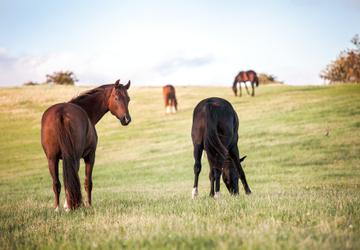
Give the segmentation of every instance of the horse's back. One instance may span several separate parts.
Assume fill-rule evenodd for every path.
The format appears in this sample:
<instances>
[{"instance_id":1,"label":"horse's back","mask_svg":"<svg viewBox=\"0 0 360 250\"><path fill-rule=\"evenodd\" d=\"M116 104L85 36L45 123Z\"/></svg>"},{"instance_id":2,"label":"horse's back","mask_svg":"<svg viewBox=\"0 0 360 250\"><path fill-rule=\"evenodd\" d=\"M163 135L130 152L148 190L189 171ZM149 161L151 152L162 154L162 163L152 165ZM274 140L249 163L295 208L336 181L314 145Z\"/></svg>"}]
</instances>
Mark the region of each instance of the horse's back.
<instances>
[{"instance_id":1,"label":"horse's back","mask_svg":"<svg viewBox=\"0 0 360 250\"><path fill-rule=\"evenodd\" d=\"M223 135L222 139L224 144L229 144L233 137L235 133L237 134L238 119L235 111L230 103L224 99L215 97L211 97L203 100L198 103L194 110L193 116L192 135L193 140L197 143L203 140L206 126L212 122L217 129L219 134Z\"/></svg>"},{"instance_id":2,"label":"horse's back","mask_svg":"<svg viewBox=\"0 0 360 250\"><path fill-rule=\"evenodd\" d=\"M238 83L239 82L248 82L246 81L254 82L257 77L257 73L253 70L249 70L247 71L240 71L236 78L237 78Z\"/></svg>"},{"instance_id":3,"label":"horse's back","mask_svg":"<svg viewBox=\"0 0 360 250\"><path fill-rule=\"evenodd\" d=\"M247 75L250 82L254 82L256 80L257 76L256 72L252 70L248 70L250 71L247 71Z\"/></svg>"},{"instance_id":4,"label":"horse's back","mask_svg":"<svg viewBox=\"0 0 360 250\"><path fill-rule=\"evenodd\" d=\"M80 107L74 104L68 103L60 103L52 106L47 109L42 116L41 129L41 141L45 152L48 157L58 157L61 153L59 137L64 136L64 131L67 131L74 145L75 153L79 158L89 143L89 138L96 136L95 130L92 126L85 111ZM90 144L96 144L96 138L92 138Z\"/></svg>"}]
</instances>

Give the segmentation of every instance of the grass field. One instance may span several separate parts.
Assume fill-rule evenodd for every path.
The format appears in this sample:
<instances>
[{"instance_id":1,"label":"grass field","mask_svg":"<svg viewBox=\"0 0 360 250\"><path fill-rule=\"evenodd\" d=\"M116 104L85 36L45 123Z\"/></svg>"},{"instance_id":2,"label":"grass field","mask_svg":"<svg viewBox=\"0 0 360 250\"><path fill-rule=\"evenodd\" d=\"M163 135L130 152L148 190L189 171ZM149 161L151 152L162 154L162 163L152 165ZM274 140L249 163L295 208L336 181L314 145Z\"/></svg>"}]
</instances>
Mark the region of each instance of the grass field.
<instances>
[{"instance_id":1,"label":"grass field","mask_svg":"<svg viewBox=\"0 0 360 250\"><path fill-rule=\"evenodd\" d=\"M351 85L319 87L259 86L255 99L248 96L240 98L233 96L230 88L178 87L179 111L176 115L165 115L160 88L130 88L132 124L124 127L109 113L97 125L99 140L94 171L93 207L80 209L74 212L54 212L52 184L40 142L40 121L43 111L52 104L66 101L87 88L81 87L43 86L0 89L0 249L116 249L120 248L143 249L360 249L360 85ZM221 186L222 196L220 200L214 200L208 197L210 185L208 178L209 169L205 156L199 186L199 199L191 200L193 172L192 144L190 134L193 108L202 98L217 96L229 99L240 117L239 146L242 155L247 155L244 168L253 195L245 196L242 189L239 197L230 196L222 182ZM84 179L83 163L80 170L81 183ZM63 203L64 195L63 189L60 197Z\"/></svg>"}]
</instances>

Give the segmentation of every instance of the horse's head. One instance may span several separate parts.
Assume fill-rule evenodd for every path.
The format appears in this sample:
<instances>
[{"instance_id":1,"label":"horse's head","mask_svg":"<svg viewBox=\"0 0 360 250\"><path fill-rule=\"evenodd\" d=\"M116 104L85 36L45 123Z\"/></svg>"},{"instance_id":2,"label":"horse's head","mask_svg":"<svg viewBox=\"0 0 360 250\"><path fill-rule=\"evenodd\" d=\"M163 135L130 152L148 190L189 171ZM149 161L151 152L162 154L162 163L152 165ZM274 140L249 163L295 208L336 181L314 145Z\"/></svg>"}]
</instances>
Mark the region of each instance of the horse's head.
<instances>
[{"instance_id":1,"label":"horse's head","mask_svg":"<svg viewBox=\"0 0 360 250\"><path fill-rule=\"evenodd\" d=\"M239 192L238 184L239 176L238 170L237 170L235 165L231 162L231 164L230 164L223 169L223 174L222 172L223 180L228 190L231 194L238 194ZM241 166L241 162L247 157L245 156L240 159L240 164Z\"/></svg>"},{"instance_id":2,"label":"horse's head","mask_svg":"<svg viewBox=\"0 0 360 250\"><path fill-rule=\"evenodd\" d=\"M120 80L117 80L115 83L110 95L108 103L108 107L111 113L119 119L122 125L126 126L127 125L131 122L131 117L129 113L128 106L130 99L127 92L130 86L130 81L125 85L120 84Z\"/></svg>"}]
</instances>

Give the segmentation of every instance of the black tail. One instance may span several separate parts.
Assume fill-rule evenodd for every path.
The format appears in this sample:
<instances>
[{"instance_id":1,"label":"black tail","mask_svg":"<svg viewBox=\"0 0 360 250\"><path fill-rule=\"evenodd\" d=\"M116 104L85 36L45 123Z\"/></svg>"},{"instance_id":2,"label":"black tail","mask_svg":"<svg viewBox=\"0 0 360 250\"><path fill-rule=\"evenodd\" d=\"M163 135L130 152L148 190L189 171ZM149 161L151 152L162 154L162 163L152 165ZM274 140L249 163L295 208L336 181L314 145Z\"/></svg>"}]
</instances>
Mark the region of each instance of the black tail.
<instances>
[{"instance_id":1,"label":"black tail","mask_svg":"<svg viewBox=\"0 0 360 250\"><path fill-rule=\"evenodd\" d=\"M78 174L79 164L79 159L76 154L75 146L71 136L71 129L69 125L64 120L64 114L60 110L57 123L58 134L58 142L60 146L63 163L63 174L65 190L66 197L68 205L70 209L74 209L80 206L82 202L81 188Z\"/></svg>"},{"instance_id":2,"label":"black tail","mask_svg":"<svg viewBox=\"0 0 360 250\"><path fill-rule=\"evenodd\" d=\"M219 137L217 130L217 117L216 112L219 112L212 106L208 104L205 106L206 110L206 123L204 141L204 147L206 151L209 162L212 163L213 167L220 169L223 165L226 159L228 154L228 150L226 148L222 143Z\"/></svg>"},{"instance_id":3,"label":"black tail","mask_svg":"<svg viewBox=\"0 0 360 250\"><path fill-rule=\"evenodd\" d=\"M260 86L259 85L259 80L257 76L255 75L254 81L255 79L256 87Z\"/></svg>"}]
</instances>

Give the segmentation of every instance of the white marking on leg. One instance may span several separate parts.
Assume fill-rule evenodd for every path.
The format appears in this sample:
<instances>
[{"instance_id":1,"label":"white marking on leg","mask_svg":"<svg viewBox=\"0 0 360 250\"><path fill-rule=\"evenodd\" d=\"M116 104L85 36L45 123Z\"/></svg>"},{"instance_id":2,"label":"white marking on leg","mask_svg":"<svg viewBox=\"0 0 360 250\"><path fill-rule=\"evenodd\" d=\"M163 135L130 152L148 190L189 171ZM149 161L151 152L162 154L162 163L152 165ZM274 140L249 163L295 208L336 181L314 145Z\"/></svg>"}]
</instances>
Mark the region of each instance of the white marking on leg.
<instances>
[{"instance_id":1,"label":"white marking on leg","mask_svg":"<svg viewBox=\"0 0 360 250\"><path fill-rule=\"evenodd\" d=\"M219 192L215 192L214 199L219 199L221 197L220 192L219 190Z\"/></svg>"},{"instance_id":2,"label":"white marking on leg","mask_svg":"<svg viewBox=\"0 0 360 250\"><path fill-rule=\"evenodd\" d=\"M195 199L198 195L198 188L196 187L194 187L192 191L192 199Z\"/></svg>"},{"instance_id":3,"label":"white marking on leg","mask_svg":"<svg viewBox=\"0 0 360 250\"><path fill-rule=\"evenodd\" d=\"M59 206L57 206L54 211L57 212L59 212Z\"/></svg>"},{"instance_id":4,"label":"white marking on leg","mask_svg":"<svg viewBox=\"0 0 360 250\"><path fill-rule=\"evenodd\" d=\"M166 107L166 112L167 114L171 113L171 107L169 106Z\"/></svg>"}]
</instances>

